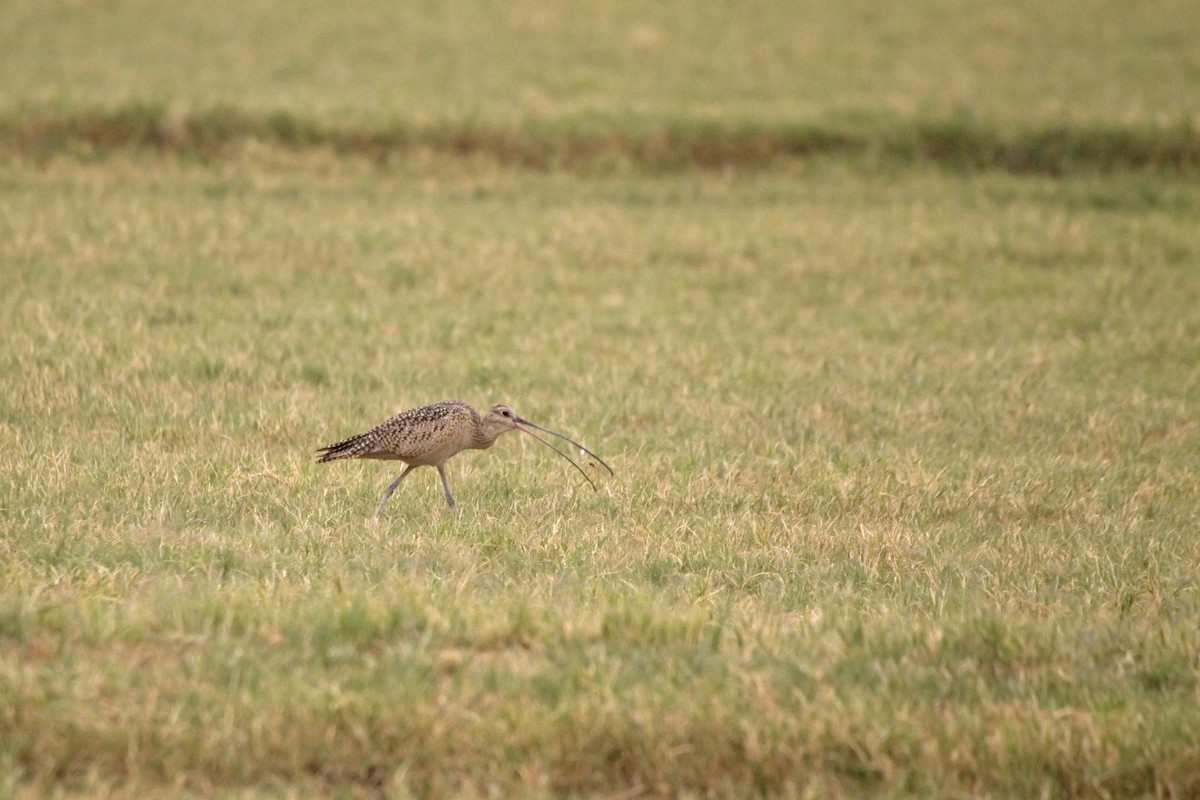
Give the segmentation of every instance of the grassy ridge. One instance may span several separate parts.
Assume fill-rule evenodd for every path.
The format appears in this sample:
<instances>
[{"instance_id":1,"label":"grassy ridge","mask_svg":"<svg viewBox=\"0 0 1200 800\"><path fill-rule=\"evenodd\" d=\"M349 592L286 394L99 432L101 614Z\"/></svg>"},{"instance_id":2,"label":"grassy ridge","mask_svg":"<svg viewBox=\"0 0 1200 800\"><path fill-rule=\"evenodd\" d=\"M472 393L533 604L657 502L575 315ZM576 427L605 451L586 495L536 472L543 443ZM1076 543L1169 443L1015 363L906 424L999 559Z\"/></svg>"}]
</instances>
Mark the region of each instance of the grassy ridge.
<instances>
[{"instance_id":1,"label":"grassy ridge","mask_svg":"<svg viewBox=\"0 0 1200 800\"><path fill-rule=\"evenodd\" d=\"M1200 168L1200 134L1187 125L1166 129L1064 127L1020 132L1003 132L970 122L952 122L833 127L719 123L681 120L671 123L630 120L586 120L499 127L477 125L428 127L349 128L323 124L281 112L261 117L231 109L183 115L160 107L135 106L108 112L29 114L0 121L0 148L15 155L42 158L61 153L96 155L123 148L217 159L252 142L291 149L328 148L339 154L366 156L385 162L419 149L450 156L485 155L506 164L540 168L592 168L621 165L655 169L697 167L761 168L785 159L821 155L864 156L895 164L932 163L956 169L999 169L1012 172L1058 175L1071 172L1134 169L1188 174Z\"/></svg>"}]
</instances>

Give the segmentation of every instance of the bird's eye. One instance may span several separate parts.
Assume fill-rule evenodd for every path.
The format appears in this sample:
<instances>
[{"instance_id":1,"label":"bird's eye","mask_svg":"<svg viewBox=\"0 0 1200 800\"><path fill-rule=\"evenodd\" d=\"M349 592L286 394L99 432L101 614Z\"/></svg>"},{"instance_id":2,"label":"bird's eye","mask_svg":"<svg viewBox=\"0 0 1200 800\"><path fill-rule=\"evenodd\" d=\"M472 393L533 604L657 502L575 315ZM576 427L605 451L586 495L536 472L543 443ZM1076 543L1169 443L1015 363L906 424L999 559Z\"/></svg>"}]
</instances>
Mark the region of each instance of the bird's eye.
<instances>
[{"instance_id":1,"label":"bird's eye","mask_svg":"<svg viewBox=\"0 0 1200 800\"><path fill-rule=\"evenodd\" d=\"M507 410L503 410L505 411L502 411L502 415L506 417L510 417L511 416L511 412Z\"/></svg>"}]
</instances>

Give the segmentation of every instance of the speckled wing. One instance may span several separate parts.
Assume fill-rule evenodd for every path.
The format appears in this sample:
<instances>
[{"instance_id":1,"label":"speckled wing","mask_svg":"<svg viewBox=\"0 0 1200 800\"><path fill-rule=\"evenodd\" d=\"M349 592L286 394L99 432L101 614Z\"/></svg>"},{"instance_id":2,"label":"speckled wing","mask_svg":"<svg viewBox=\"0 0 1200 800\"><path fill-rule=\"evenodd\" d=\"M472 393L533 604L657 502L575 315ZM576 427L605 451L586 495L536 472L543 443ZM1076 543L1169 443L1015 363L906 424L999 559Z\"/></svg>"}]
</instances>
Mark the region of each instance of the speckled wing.
<instances>
[{"instance_id":1,"label":"speckled wing","mask_svg":"<svg viewBox=\"0 0 1200 800\"><path fill-rule=\"evenodd\" d=\"M439 463L442 452L456 444L477 425L477 414L470 405L459 401L445 401L403 411L367 431L319 449L322 454L317 462L354 458L400 460L414 464Z\"/></svg>"}]
</instances>

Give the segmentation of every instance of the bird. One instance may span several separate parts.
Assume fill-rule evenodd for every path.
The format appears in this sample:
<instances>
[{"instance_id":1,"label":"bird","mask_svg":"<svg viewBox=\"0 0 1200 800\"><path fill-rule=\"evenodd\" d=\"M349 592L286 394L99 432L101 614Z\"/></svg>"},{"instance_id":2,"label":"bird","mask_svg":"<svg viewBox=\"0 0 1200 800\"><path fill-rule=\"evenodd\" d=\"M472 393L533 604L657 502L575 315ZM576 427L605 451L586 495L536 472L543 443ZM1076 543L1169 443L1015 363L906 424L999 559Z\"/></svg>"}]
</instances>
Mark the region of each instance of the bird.
<instances>
[{"instance_id":1,"label":"bird","mask_svg":"<svg viewBox=\"0 0 1200 800\"><path fill-rule=\"evenodd\" d=\"M500 435L513 430L527 433L569 461L595 489L595 483L574 460L530 429L536 429L567 442L593 458L614 476L613 469L592 451L561 434L535 424L518 416L508 405L495 404L482 416L468 403L457 400L447 400L405 410L366 431L318 449L317 463L354 458L404 461L407 466L387 488L374 512L374 517L379 517L387 501L400 483L417 467L431 466L436 468L440 476L446 501L451 511L457 510L456 500L451 490L445 466L449 459L466 449L486 449L491 447Z\"/></svg>"}]
</instances>

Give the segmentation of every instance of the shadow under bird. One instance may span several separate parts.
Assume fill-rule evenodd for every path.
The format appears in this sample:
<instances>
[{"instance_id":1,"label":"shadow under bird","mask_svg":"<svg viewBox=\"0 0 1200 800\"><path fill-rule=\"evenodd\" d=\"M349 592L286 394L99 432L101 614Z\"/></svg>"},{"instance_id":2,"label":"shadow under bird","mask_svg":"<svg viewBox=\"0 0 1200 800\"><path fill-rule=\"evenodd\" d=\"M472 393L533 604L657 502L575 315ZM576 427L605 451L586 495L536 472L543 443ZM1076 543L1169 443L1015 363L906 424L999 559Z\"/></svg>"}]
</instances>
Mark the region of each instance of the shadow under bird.
<instances>
[{"instance_id":1,"label":"shadow under bird","mask_svg":"<svg viewBox=\"0 0 1200 800\"><path fill-rule=\"evenodd\" d=\"M446 501L452 510L457 506L449 485L444 463L464 449L489 449L499 436L511 430L527 433L570 462L595 489L595 484L574 460L530 429L535 429L567 442L593 458L611 474L616 474L598 455L563 435L523 419L505 405L493 405L483 417L470 404L460 401L443 401L403 411L367 431L319 449L318 463L353 458L404 461L408 466L387 488L375 511L377 518L394 490L413 469L422 466L435 466L441 478Z\"/></svg>"}]
</instances>

